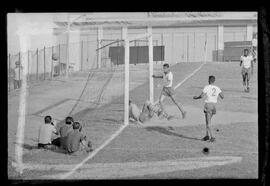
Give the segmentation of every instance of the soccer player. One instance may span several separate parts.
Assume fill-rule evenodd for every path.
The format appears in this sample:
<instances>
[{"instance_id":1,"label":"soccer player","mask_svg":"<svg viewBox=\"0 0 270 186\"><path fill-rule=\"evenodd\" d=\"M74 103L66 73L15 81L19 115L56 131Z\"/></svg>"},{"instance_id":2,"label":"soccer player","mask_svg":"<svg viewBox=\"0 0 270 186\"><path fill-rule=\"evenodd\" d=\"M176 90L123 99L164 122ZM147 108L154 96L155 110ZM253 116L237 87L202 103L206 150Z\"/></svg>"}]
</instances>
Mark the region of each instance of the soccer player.
<instances>
[{"instance_id":1,"label":"soccer player","mask_svg":"<svg viewBox=\"0 0 270 186\"><path fill-rule=\"evenodd\" d=\"M249 82L251 74L252 72L253 74L253 60L254 60L252 56L252 55L249 54L249 50L248 49L244 49L244 55L240 57L240 66L242 66L242 72L241 70L243 81L244 91L247 92L251 91L250 90L249 86Z\"/></svg>"},{"instance_id":2,"label":"soccer player","mask_svg":"<svg viewBox=\"0 0 270 186\"><path fill-rule=\"evenodd\" d=\"M139 123L137 124L140 124L150 120L153 116L155 112L159 117L163 117L169 120L173 118L173 116L169 116L167 113L162 110L159 104L154 105L149 101L148 100L145 102L141 111L140 110L137 106L136 104L132 103L131 99L129 102L129 117L133 119Z\"/></svg>"},{"instance_id":3,"label":"soccer player","mask_svg":"<svg viewBox=\"0 0 270 186\"><path fill-rule=\"evenodd\" d=\"M163 78L164 82L164 85L159 98L159 103L161 107L162 110L164 110L163 101L166 96L169 97L178 108L181 112L182 114L182 118L184 119L186 115L186 111L184 109L181 105L182 104L177 103L174 96L174 90L172 86L173 82L173 75L171 71L170 72L169 64L164 64L163 66L163 70L164 74L160 76L154 75L153 74L153 78Z\"/></svg>"},{"instance_id":4,"label":"soccer player","mask_svg":"<svg viewBox=\"0 0 270 186\"><path fill-rule=\"evenodd\" d=\"M201 94L198 96L194 96L193 99L202 99L205 94L206 96L204 108L205 117L206 121L206 136L201 140L206 141L214 142L215 140L215 139L212 135L210 128L211 120L213 115L216 114L216 104L218 99L218 95L222 100L224 97L224 96L221 90L218 86L214 85L215 80L215 76L209 76L208 83L209 81L209 85L206 85L203 90Z\"/></svg>"},{"instance_id":5,"label":"soccer player","mask_svg":"<svg viewBox=\"0 0 270 186\"><path fill-rule=\"evenodd\" d=\"M56 146L52 144L52 135L54 134L58 134L57 130L53 124L52 125L52 120L51 116L45 116L44 120L45 122L45 124L41 125L39 129L38 144L38 148L42 148L46 149L55 150L56 148Z\"/></svg>"},{"instance_id":6,"label":"soccer player","mask_svg":"<svg viewBox=\"0 0 270 186\"><path fill-rule=\"evenodd\" d=\"M256 63L257 57L257 34L256 32L253 36L252 43L251 52L252 50L252 55L254 59L254 63Z\"/></svg>"}]
</instances>

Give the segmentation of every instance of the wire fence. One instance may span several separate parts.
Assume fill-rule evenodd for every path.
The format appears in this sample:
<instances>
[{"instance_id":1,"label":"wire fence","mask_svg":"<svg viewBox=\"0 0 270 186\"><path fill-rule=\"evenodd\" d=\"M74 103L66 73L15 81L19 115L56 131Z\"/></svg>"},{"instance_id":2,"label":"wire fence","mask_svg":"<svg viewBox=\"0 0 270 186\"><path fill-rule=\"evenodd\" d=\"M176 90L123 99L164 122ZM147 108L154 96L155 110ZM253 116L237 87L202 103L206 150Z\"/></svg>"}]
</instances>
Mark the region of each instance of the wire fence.
<instances>
[{"instance_id":1,"label":"wire fence","mask_svg":"<svg viewBox=\"0 0 270 186\"><path fill-rule=\"evenodd\" d=\"M49 47L44 47L40 49L33 50L29 50L25 52L19 52L16 54L8 54L8 91L12 91L16 88L21 88L19 87L15 87L16 81L22 81L22 71L25 70L26 72L26 78L29 83L34 82L51 79L58 77L64 76L66 74L67 66L67 44L60 44L55 46ZM97 41L81 41L74 43L70 43L68 47L69 49L69 72L76 71L82 71L91 69L94 66L91 64L96 62L96 56ZM80 65L74 65L78 63ZM77 69L74 68L77 66Z\"/></svg>"},{"instance_id":2,"label":"wire fence","mask_svg":"<svg viewBox=\"0 0 270 186\"><path fill-rule=\"evenodd\" d=\"M15 89L20 88L21 82L17 87L17 83L22 81L22 71L25 70L26 72L26 79L30 84L36 82L44 80L51 80L55 78L61 77L66 75L67 67L67 55L69 52L69 66L68 71L72 73L72 72L77 71L87 71L98 68L111 68L120 65L120 63L110 60L109 47L105 47L108 45L111 47L123 46L123 42L114 42L117 40L104 40L99 41L101 45L98 45L98 41L83 41L66 44L59 44L55 46L49 47L44 46L43 48L34 50L29 50L25 52L19 52L16 54L11 55L10 53L8 56L8 91L11 91ZM147 40L137 40L130 43L130 46L143 46L147 45ZM99 67L98 64L98 60L97 56L99 52L101 57ZM159 44L154 40L153 42L154 46ZM98 50L97 51L98 46L105 46Z\"/></svg>"}]
</instances>

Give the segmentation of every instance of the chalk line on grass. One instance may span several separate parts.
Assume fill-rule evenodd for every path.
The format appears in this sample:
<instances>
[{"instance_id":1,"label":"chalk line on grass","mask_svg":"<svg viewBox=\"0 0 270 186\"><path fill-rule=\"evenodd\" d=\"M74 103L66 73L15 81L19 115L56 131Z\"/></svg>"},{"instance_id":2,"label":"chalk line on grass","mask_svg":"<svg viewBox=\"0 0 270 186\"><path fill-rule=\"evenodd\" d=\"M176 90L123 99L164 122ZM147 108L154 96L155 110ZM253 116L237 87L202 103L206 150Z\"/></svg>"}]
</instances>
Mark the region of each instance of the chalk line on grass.
<instances>
[{"instance_id":1,"label":"chalk line on grass","mask_svg":"<svg viewBox=\"0 0 270 186\"><path fill-rule=\"evenodd\" d=\"M92 152L89 156L80 163L75 166L71 171L61 176L60 179L64 179L71 175L72 174L78 169L86 162L90 159L94 157L97 153L110 143L113 139L119 135L128 125L122 125L118 131L117 131L99 147Z\"/></svg>"},{"instance_id":2,"label":"chalk line on grass","mask_svg":"<svg viewBox=\"0 0 270 186\"><path fill-rule=\"evenodd\" d=\"M119 130L115 133L99 147L92 152L89 156L71 170L67 173L60 176L60 179L64 179L68 177L72 174L78 169L86 162L92 158L101 150L106 146L115 138L129 125L122 125ZM202 68L202 67L205 63L205 62L203 63L183 80L174 87L174 89L175 89L181 86L185 81L191 77Z\"/></svg>"},{"instance_id":3,"label":"chalk line on grass","mask_svg":"<svg viewBox=\"0 0 270 186\"><path fill-rule=\"evenodd\" d=\"M219 166L235 163L241 162L242 157L236 156L204 156L202 157L198 157L177 159L158 161L131 162L107 163L97 163L84 165L82 169L84 171L76 172L70 179L113 179L130 177L139 176L152 175L161 173L165 173L177 171L189 170ZM57 165L59 166L52 165L51 168L58 171L66 170L64 169L73 165ZM48 175L42 176L42 178L49 179L57 179L59 176L59 174L52 175ZM45 167L35 167L40 170L44 170Z\"/></svg>"}]
</instances>

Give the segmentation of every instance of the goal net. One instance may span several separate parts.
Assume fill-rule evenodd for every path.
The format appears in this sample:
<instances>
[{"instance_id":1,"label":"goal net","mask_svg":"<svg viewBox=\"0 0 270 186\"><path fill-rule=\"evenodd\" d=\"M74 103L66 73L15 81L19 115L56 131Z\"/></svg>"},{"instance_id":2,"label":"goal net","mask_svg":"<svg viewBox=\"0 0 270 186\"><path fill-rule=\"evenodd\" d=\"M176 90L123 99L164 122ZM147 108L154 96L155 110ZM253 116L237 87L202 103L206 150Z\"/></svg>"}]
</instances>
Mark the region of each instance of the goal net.
<instances>
[{"instance_id":1,"label":"goal net","mask_svg":"<svg viewBox=\"0 0 270 186\"><path fill-rule=\"evenodd\" d=\"M132 99L138 106L142 105L141 100L143 96L143 100L150 99L151 92L150 81L151 83L149 72L153 74L153 63L150 69L149 62L154 54L146 56L147 60L147 63L142 63L138 60L139 65L129 64L133 54L135 53L130 50L134 45L135 41L139 39L148 39L150 34L143 34L143 35L126 39L108 40L101 40L101 46L95 50L96 56L96 63L99 68L90 71L86 80L80 96L76 101L69 114L75 118L73 119L80 121L85 126L91 126L91 124L114 124L119 125L124 124L128 124L129 120L128 118L129 113L128 104L129 99ZM147 53L153 53L153 48L148 47L149 43L152 47L152 42L144 42L146 47ZM137 93L136 87L145 86L144 92Z\"/></svg>"}]
</instances>

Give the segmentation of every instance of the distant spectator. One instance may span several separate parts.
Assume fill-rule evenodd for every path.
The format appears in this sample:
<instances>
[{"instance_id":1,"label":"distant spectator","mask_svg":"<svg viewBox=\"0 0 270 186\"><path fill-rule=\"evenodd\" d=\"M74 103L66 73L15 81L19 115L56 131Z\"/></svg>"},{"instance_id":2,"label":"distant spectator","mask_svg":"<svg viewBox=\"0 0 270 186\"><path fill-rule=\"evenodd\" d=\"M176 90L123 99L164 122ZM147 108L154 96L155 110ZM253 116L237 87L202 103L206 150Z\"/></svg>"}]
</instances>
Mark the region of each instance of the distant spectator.
<instances>
[{"instance_id":1,"label":"distant spectator","mask_svg":"<svg viewBox=\"0 0 270 186\"><path fill-rule=\"evenodd\" d=\"M60 137L55 139L52 143L55 145L64 149L66 149L66 141L68 133L69 133L74 130L73 129L72 125L74 121L74 120L71 116L67 116L69 117L66 117L65 121L65 125L61 126L59 130Z\"/></svg>"},{"instance_id":2,"label":"distant spectator","mask_svg":"<svg viewBox=\"0 0 270 186\"><path fill-rule=\"evenodd\" d=\"M45 124L42 124L39 129L38 144L38 148L41 148L54 150L56 147L56 146L52 144L52 138L53 134L58 134L56 127L53 125L51 116L45 116L44 120Z\"/></svg>"},{"instance_id":3,"label":"distant spectator","mask_svg":"<svg viewBox=\"0 0 270 186\"><path fill-rule=\"evenodd\" d=\"M67 144L67 150L69 154L75 155L79 155L84 152L89 152L93 149L92 148L91 142L88 142L85 135L81 132L80 131L81 126L79 122L74 122L73 127L73 131L68 134L67 137L66 146Z\"/></svg>"},{"instance_id":4,"label":"distant spectator","mask_svg":"<svg viewBox=\"0 0 270 186\"><path fill-rule=\"evenodd\" d=\"M19 61L16 61L15 65L16 65L15 69L14 70L14 89L19 89L21 86L22 78L23 74L23 70L22 65L21 67Z\"/></svg>"}]
</instances>

